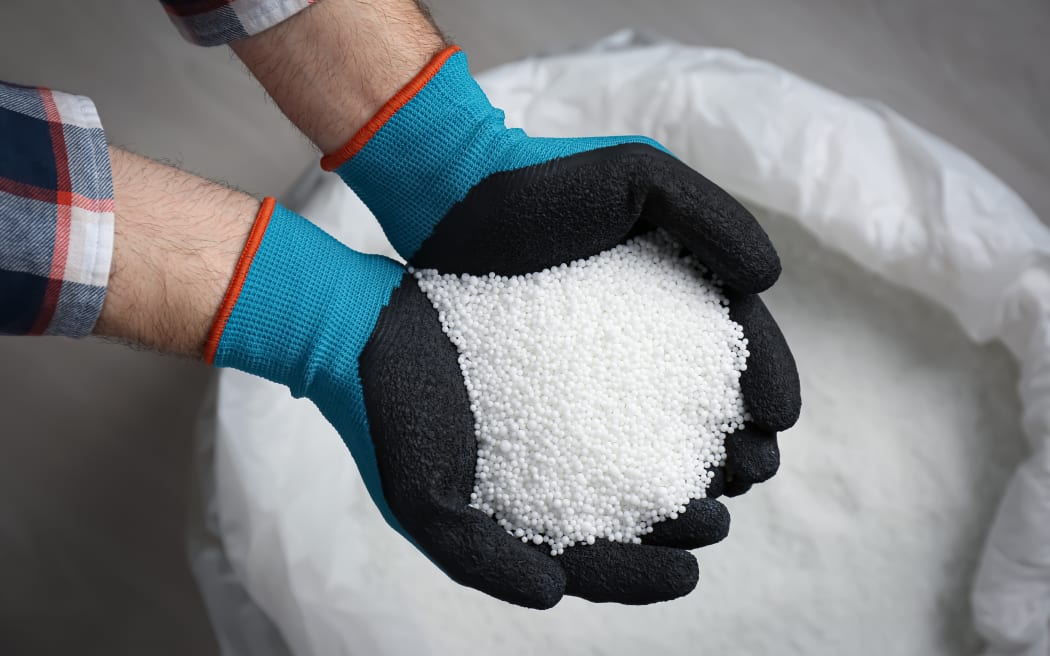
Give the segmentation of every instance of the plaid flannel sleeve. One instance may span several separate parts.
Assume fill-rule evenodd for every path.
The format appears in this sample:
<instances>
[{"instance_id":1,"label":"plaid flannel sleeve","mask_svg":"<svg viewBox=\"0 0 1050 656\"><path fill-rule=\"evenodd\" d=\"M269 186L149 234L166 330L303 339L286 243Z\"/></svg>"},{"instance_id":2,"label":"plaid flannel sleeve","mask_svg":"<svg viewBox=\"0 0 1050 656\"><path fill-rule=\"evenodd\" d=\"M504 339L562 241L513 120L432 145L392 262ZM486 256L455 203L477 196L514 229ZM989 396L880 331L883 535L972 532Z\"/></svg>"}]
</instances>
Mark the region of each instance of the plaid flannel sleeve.
<instances>
[{"instance_id":1,"label":"plaid flannel sleeve","mask_svg":"<svg viewBox=\"0 0 1050 656\"><path fill-rule=\"evenodd\" d=\"M166 11L182 35L190 41L203 46L220 45L261 32L285 20L319 0L161 0Z\"/></svg>"},{"instance_id":2,"label":"plaid flannel sleeve","mask_svg":"<svg viewBox=\"0 0 1050 656\"><path fill-rule=\"evenodd\" d=\"M88 98L48 90L0 83L0 334L84 336L90 334L102 308L111 261L113 240L113 192L107 144L95 106Z\"/></svg>"}]
</instances>

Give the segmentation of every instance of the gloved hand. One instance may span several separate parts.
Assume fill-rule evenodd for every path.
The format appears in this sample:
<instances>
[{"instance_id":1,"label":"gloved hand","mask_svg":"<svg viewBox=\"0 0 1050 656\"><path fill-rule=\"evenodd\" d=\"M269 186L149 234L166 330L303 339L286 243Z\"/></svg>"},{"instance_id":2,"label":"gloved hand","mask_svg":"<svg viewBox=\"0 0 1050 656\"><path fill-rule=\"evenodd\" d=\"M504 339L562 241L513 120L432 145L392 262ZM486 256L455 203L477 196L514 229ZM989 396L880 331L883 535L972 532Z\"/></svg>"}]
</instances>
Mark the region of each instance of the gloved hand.
<instances>
[{"instance_id":1,"label":"gloved hand","mask_svg":"<svg viewBox=\"0 0 1050 656\"><path fill-rule=\"evenodd\" d=\"M774 283L781 269L775 249L751 214L724 191L674 157L656 141L638 136L561 139L528 137L522 130L505 128L503 112L493 107L469 73L466 56L452 46L438 55L339 151L323 158L322 167L336 171L374 212L392 244L411 265L453 273L516 275L595 255L652 226L665 228L722 280L731 299L731 316L744 327L751 354L740 384L753 422L746 429L727 437L727 462L723 476L726 494L738 494L775 474L780 462L775 433L794 425L800 412L799 383L794 361L779 328L756 295Z\"/></svg>"},{"instance_id":2,"label":"gloved hand","mask_svg":"<svg viewBox=\"0 0 1050 656\"><path fill-rule=\"evenodd\" d=\"M294 396L310 398L341 436L354 458L371 497L387 521L456 581L517 605L547 609L567 593L598 601L646 603L679 597L693 589L698 577L696 560L685 550L721 540L729 529L726 508L711 498L692 503L686 520L674 523L673 535L654 531L645 545L604 543L570 549L559 557L511 536L485 513L469 507L477 456L474 421L456 349L442 330L436 310L402 266L384 257L360 254L339 243L311 223L267 199L262 206L209 337L205 357L217 366L237 368L288 386Z\"/></svg>"}]
</instances>

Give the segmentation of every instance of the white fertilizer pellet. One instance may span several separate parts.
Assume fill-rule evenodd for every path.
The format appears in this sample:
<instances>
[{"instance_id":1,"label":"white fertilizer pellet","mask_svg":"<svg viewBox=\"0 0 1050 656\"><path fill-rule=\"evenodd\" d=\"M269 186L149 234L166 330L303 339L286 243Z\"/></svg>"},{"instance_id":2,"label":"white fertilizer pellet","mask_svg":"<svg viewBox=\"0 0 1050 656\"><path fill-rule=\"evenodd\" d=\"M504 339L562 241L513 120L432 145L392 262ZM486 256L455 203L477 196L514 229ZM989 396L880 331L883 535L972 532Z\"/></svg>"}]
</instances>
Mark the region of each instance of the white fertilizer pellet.
<instances>
[{"instance_id":1,"label":"white fertilizer pellet","mask_svg":"<svg viewBox=\"0 0 1050 656\"><path fill-rule=\"evenodd\" d=\"M438 312L444 330L459 351L460 365L474 413L478 452L472 505L492 516L509 532L525 541L548 544L555 556L571 545L603 539L637 543L656 521L676 518L690 500L703 497L714 467L724 463L724 436L742 425L745 413L739 382L748 354L742 328L730 319L727 304L717 285L705 280L699 264L663 232L653 232L595 256L532 274L511 277L442 275L431 269L413 273Z\"/></svg>"}]
</instances>

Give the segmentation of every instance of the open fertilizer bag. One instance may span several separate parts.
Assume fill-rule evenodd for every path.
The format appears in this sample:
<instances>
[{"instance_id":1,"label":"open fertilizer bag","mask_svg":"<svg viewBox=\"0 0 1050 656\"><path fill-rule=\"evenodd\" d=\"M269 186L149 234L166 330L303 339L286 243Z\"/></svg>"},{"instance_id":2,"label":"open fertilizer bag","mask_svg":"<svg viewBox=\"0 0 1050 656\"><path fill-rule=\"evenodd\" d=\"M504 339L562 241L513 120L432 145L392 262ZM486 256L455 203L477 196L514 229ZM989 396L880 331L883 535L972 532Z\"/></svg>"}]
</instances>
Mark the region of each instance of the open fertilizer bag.
<instances>
[{"instance_id":1,"label":"open fertilizer bag","mask_svg":"<svg viewBox=\"0 0 1050 656\"><path fill-rule=\"evenodd\" d=\"M625 32L585 53L520 61L479 77L494 104L507 110L508 123L542 137L640 133L661 141L692 166L753 207L781 254L785 275L766 298L795 352L804 387L802 420L781 438L783 466L777 478L728 503L734 519L728 539L700 552L700 586L686 598L646 607L595 605L571 598L543 613L513 607L454 584L382 523L341 441L309 402L292 399L284 389L233 370L220 372L213 406L204 409L198 443L199 511L191 527L191 556L226 654L525 654L558 650L572 653L921 654L1048 654L1050 644L1050 232L1012 191L973 160L882 106L846 99L766 63L727 50L639 43ZM335 178L316 173L303 180L290 204L356 249L393 254L378 227L360 202Z\"/></svg>"}]
</instances>

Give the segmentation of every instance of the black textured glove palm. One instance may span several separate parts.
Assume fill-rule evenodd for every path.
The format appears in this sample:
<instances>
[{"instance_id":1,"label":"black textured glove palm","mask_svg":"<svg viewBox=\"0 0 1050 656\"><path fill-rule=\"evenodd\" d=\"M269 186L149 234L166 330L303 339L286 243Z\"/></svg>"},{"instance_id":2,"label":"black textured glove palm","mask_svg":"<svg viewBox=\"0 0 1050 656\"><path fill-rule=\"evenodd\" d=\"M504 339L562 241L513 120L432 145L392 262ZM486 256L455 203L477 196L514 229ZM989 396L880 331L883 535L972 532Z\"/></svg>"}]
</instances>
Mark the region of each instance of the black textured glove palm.
<instances>
[{"instance_id":1,"label":"black textured glove palm","mask_svg":"<svg viewBox=\"0 0 1050 656\"><path fill-rule=\"evenodd\" d=\"M486 514L469 506L474 484L477 449L473 415L459 365L458 352L441 329L437 313L411 276L406 275L379 317L376 327L360 358L360 374L384 496L404 529L455 580L513 603L538 608L550 607L565 593L596 601L647 603L679 597L695 587L698 575L696 560L685 549L704 546L722 540L728 529L728 511L714 499L693 501L687 519L677 522L673 532L661 530L647 536L648 546L603 542L590 546L570 548L561 557L511 536Z\"/></svg>"}]
</instances>

